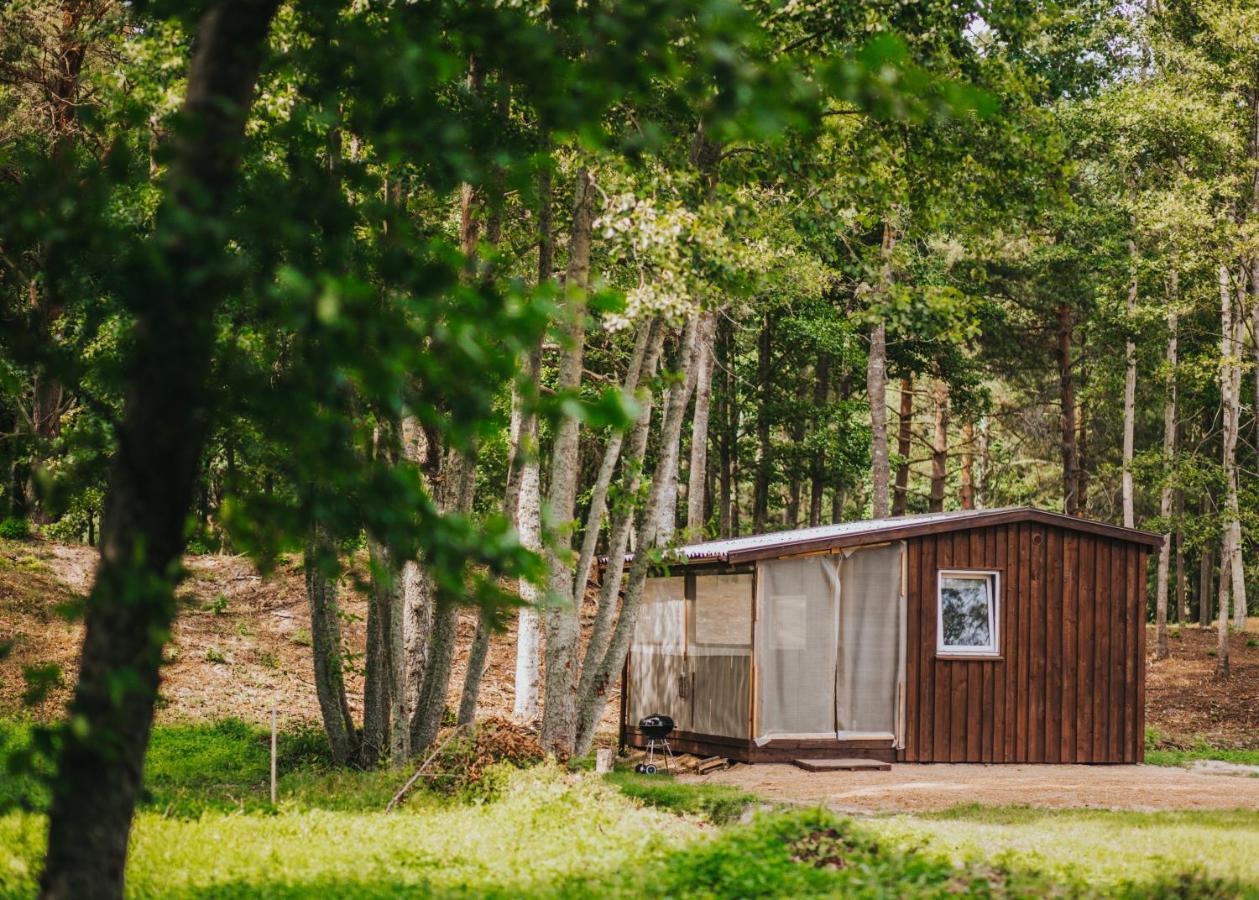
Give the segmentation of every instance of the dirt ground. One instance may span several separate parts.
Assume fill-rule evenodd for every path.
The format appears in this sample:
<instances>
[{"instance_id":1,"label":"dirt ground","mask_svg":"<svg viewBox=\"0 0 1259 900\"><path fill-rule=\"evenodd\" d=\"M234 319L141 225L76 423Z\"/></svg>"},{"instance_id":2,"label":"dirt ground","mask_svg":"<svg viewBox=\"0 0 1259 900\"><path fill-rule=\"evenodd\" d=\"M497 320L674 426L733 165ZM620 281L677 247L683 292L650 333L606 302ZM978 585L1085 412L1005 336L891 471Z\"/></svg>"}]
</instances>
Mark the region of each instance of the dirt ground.
<instances>
[{"instance_id":1,"label":"dirt ground","mask_svg":"<svg viewBox=\"0 0 1259 900\"><path fill-rule=\"evenodd\" d=\"M683 780L736 786L770 800L814 805L823 804L837 811L863 813L937 811L964 804L1141 810L1244 809L1259 811L1259 776L1206 774L1171 767L1129 766L895 764L889 772L871 771L810 773L788 764L741 765L706 776L685 776Z\"/></svg>"},{"instance_id":2,"label":"dirt ground","mask_svg":"<svg viewBox=\"0 0 1259 900\"><path fill-rule=\"evenodd\" d=\"M1169 659L1154 661L1155 633L1151 627L1147 635L1147 725L1158 733L1160 748L1183 749L1202 739L1214 745L1248 749L1259 748L1259 633L1234 634L1230 641L1230 677L1226 680L1215 680L1217 632L1193 626L1169 630Z\"/></svg>"},{"instance_id":3,"label":"dirt ground","mask_svg":"<svg viewBox=\"0 0 1259 900\"><path fill-rule=\"evenodd\" d=\"M300 560L285 561L264 579L246 558L225 554L186 557L185 564L190 573L179 589L180 609L162 673L158 715L159 722L234 717L261 724L268 723L274 703L283 722L319 722L320 713L314 687L308 612ZM0 714L20 711L24 667L51 662L61 667L66 685L73 684L82 627L59 616L57 608L88 591L96 562L96 551L87 546L41 541L0 541L0 642L12 641L11 656L0 660ZM342 580L342 637L352 656L347 681L348 700L354 712L361 715L362 689L361 665L367 613L366 587L349 574ZM513 699L515 625L493 639L481 695L482 715L509 716ZM459 651L451 681L451 703L457 704L466 665L466 651L475 629L475 613L465 612L459 621ZM68 697L68 688L54 693L34 714L54 717ZM601 731L613 740L620 695L613 695Z\"/></svg>"}]
</instances>

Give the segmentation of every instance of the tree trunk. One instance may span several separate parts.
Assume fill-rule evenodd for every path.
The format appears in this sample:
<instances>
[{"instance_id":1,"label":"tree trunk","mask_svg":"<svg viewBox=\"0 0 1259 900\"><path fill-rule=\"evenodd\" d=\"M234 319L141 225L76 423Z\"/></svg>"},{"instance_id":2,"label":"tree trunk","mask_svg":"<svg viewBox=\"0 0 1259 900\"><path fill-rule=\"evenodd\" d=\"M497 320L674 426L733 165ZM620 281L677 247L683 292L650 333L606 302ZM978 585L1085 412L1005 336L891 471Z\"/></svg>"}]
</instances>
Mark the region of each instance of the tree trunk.
<instances>
[{"instance_id":1,"label":"tree trunk","mask_svg":"<svg viewBox=\"0 0 1259 900\"><path fill-rule=\"evenodd\" d=\"M971 510L975 509L974 457L973 448L975 437L974 423L968 419L962 426L962 446L960 470L960 508L964 510Z\"/></svg>"},{"instance_id":2,"label":"tree trunk","mask_svg":"<svg viewBox=\"0 0 1259 900\"><path fill-rule=\"evenodd\" d=\"M687 503L687 537L691 540L702 539L705 525L705 493L708 465L708 438L717 313L705 312L701 320L700 326L694 409L692 420L690 464L688 476Z\"/></svg>"},{"instance_id":3,"label":"tree trunk","mask_svg":"<svg viewBox=\"0 0 1259 900\"><path fill-rule=\"evenodd\" d=\"M615 519L608 542L608 563L601 585L595 616L583 661L577 692L578 697L584 697L593 689L594 677L606 651L610 639L625 567L616 563L624 560L634 522L634 507L627 502ZM649 386L637 392L641 411L635 424L622 468L623 473L622 496L632 498L638 496L644 458L650 433L654 395ZM649 383L654 376L662 352L666 328L664 321L658 321L654 326L650 344L642 365L643 381Z\"/></svg>"},{"instance_id":4,"label":"tree trunk","mask_svg":"<svg viewBox=\"0 0 1259 900\"><path fill-rule=\"evenodd\" d=\"M1232 465L1226 468L1226 476L1231 471L1228 482L1228 505L1232 534L1230 545L1231 552L1230 569L1232 584L1234 627L1243 633L1246 627L1247 605L1243 559L1243 540L1240 521L1239 496L1239 473L1236 461L1236 448L1241 432L1241 401L1245 324L1246 283L1247 273L1244 267L1239 267L1236 301L1232 316L1233 322L1231 364L1233 383L1230 393L1232 442Z\"/></svg>"},{"instance_id":5,"label":"tree trunk","mask_svg":"<svg viewBox=\"0 0 1259 900\"><path fill-rule=\"evenodd\" d=\"M658 535L652 533L652 523L657 521L657 508L664 500L671 472L675 471L680 449L681 433L690 391L693 387L699 315L694 315L687 323L678 356L678 377L669 392L661 428L660 457L657 462L638 537L639 549L631 564L620 613L606 652L593 672L590 690L578 697L578 727L575 750L578 755L588 752L607 693L621 671L632 638L650 564L651 554L643 551L658 543Z\"/></svg>"},{"instance_id":6,"label":"tree trunk","mask_svg":"<svg viewBox=\"0 0 1259 900\"><path fill-rule=\"evenodd\" d=\"M734 341L733 326L727 317L723 316L718 319L718 347L721 358L721 391L719 395L718 417L721 429L719 440L720 455L718 516L720 537L726 538L734 536L734 504L738 502L734 492L734 472L738 423L737 384L734 371Z\"/></svg>"},{"instance_id":7,"label":"tree trunk","mask_svg":"<svg viewBox=\"0 0 1259 900\"><path fill-rule=\"evenodd\" d=\"M932 448L932 468L929 501L929 511L940 512L944 511L944 503L947 473L949 410L949 391L947 383L942 379L936 379L933 385L934 429Z\"/></svg>"},{"instance_id":8,"label":"tree trunk","mask_svg":"<svg viewBox=\"0 0 1259 900\"><path fill-rule=\"evenodd\" d=\"M809 526L813 527L821 524L822 509L825 489L826 461L824 450L820 448L815 452L812 462L810 494ZM816 364L813 403L815 411L820 415L828 402L830 389L830 355L820 352Z\"/></svg>"},{"instance_id":9,"label":"tree trunk","mask_svg":"<svg viewBox=\"0 0 1259 900\"><path fill-rule=\"evenodd\" d=\"M1175 494L1174 510L1175 524L1174 534L1175 542L1174 562L1175 566L1177 623L1182 626L1187 624L1189 616L1187 579L1183 524L1184 518L1184 494L1182 489L1177 488Z\"/></svg>"},{"instance_id":10,"label":"tree trunk","mask_svg":"<svg viewBox=\"0 0 1259 900\"><path fill-rule=\"evenodd\" d=\"M402 680L402 689L394 699L392 730L394 737L395 765L400 765L418 751L412 747L412 735L419 707L435 618L435 586L429 572L414 558L403 563L401 574L401 626L394 640L401 649L400 657L395 660L396 676ZM427 488L435 503L440 501L440 487L446 455L439 435L427 432L416 417L407 415L401 423L402 455L422 473Z\"/></svg>"},{"instance_id":11,"label":"tree trunk","mask_svg":"<svg viewBox=\"0 0 1259 900\"><path fill-rule=\"evenodd\" d=\"M1089 433L1089 419L1087 407L1079 406L1078 413L1077 466L1078 470L1076 497L1078 515L1088 516L1088 501L1090 482ZM1089 378L1086 353L1088 333L1086 329L1081 331L1080 351L1078 355L1079 365L1079 394L1086 394Z\"/></svg>"},{"instance_id":12,"label":"tree trunk","mask_svg":"<svg viewBox=\"0 0 1259 900\"><path fill-rule=\"evenodd\" d=\"M1065 514L1074 516L1080 514L1078 499L1079 465L1076 437L1076 406L1071 357L1072 315L1070 306L1062 304L1057 307L1057 358L1059 375L1060 421L1060 449L1062 464L1063 506Z\"/></svg>"},{"instance_id":13,"label":"tree trunk","mask_svg":"<svg viewBox=\"0 0 1259 900\"><path fill-rule=\"evenodd\" d=\"M891 516L904 516L907 510L910 458L912 452L913 398L913 377L908 375L901 379L897 442L898 456L891 512Z\"/></svg>"},{"instance_id":14,"label":"tree trunk","mask_svg":"<svg viewBox=\"0 0 1259 900\"><path fill-rule=\"evenodd\" d=\"M880 317L871 330L867 369L867 392L871 415L872 442L871 449L872 471L872 517L878 519L889 515L889 484L890 476L886 421L886 393L887 389L886 356L886 326L881 311L877 311ZM884 223L880 280L880 297L883 302L888 302L894 284L891 260L894 239L891 225Z\"/></svg>"},{"instance_id":15,"label":"tree trunk","mask_svg":"<svg viewBox=\"0 0 1259 900\"><path fill-rule=\"evenodd\" d=\"M753 532L759 534L765 531L768 514L770 478L772 463L772 452L769 413L772 356L772 319L768 313L763 318L762 328L758 342L757 386L758 400L756 419L757 447L757 466L754 485L753 512Z\"/></svg>"},{"instance_id":16,"label":"tree trunk","mask_svg":"<svg viewBox=\"0 0 1259 900\"><path fill-rule=\"evenodd\" d=\"M575 697L577 678L577 655L580 636L580 594L574 591L573 572L567 560L567 553L548 549L549 588L556 596L571 598L571 603L549 605L545 612L545 703L540 737L542 746L563 759L570 755L577 728ZM567 299L566 344L561 358L556 386L558 391L573 392L580 390L585 344L586 291L589 283L593 217L594 179L588 168L581 166L576 182L565 288ZM553 521L563 530L573 522L579 467L579 421L567 416L557 427L552 449L548 504Z\"/></svg>"},{"instance_id":17,"label":"tree trunk","mask_svg":"<svg viewBox=\"0 0 1259 900\"><path fill-rule=\"evenodd\" d=\"M223 262L223 219L231 204L245 124L276 0L226 0L211 4L201 16L189 70L179 134L196 133L196 140L175 140L163 205L158 210L151 250L157 254L143 303L137 304L124 370L124 399L102 522L101 560L85 610L85 630L77 684L69 712L80 727L63 730L52 791L45 864L39 887L44 898L121 897L127 844L156 702L161 654L174 617L175 571L184 547L184 529L205 440L209 398L207 384L215 338L214 317L222 298L223 280L211 276Z\"/></svg>"},{"instance_id":18,"label":"tree trunk","mask_svg":"<svg viewBox=\"0 0 1259 900\"><path fill-rule=\"evenodd\" d=\"M1134 342L1130 336L1125 342L1125 387L1124 398L1122 478L1123 523L1126 528L1135 528L1133 466L1134 451L1136 370L1136 355ZM1138 288L1136 266L1136 246L1134 241L1129 239L1129 252L1133 265L1132 279L1127 297L1125 325L1127 329L1135 328L1135 312Z\"/></svg>"},{"instance_id":19,"label":"tree trunk","mask_svg":"<svg viewBox=\"0 0 1259 900\"><path fill-rule=\"evenodd\" d=\"M304 553L305 582L311 625L311 638L316 692L333 762L338 767L357 761L361 747L346 694L336 570L337 564L336 549L317 525Z\"/></svg>"},{"instance_id":20,"label":"tree trunk","mask_svg":"<svg viewBox=\"0 0 1259 900\"><path fill-rule=\"evenodd\" d=\"M1176 308L1177 298L1177 274L1174 270L1171 276L1168 315L1169 334L1166 352L1168 371L1164 409L1164 437L1163 441L1164 481L1161 494L1160 515L1165 522L1170 520L1173 510L1173 491L1172 468L1175 462L1176 442L1177 389L1176 384L1178 321ZM1169 655L1167 632L1167 617L1172 536L1171 529L1167 527L1164 534L1164 542L1159 553L1156 587L1156 659L1165 659Z\"/></svg>"},{"instance_id":21,"label":"tree trunk","mask_svg":"<svg viewBox=\"0 0 1259 900\"><path fill-rule=\"evenodd\" d=\"M1237 403L1233 392L1235 381L1234 374L1236 349L1233 342L1234 334L1232 296L1227 264L1219 263L1218 278L1221 307L1220 377L1223 420L1223 457L1222 466L1226 482L1226 501L1222 536L1218 614L1217 677L1227 677L1229 673L1229 651L1228 582L1235 558L1233 550L1234 524L1238 516L1235 450L1237 437L1236 418ZM1233 578L1235 584L1240 582L1240 571ZM1234 604L1239 600L1235 591Z\"/></svg>"},{"instance_id":22,"label":"tree trunk","mask_svg":"<svg viewBox=\"0 0 1259 900\"><path fill-rule=\"evenodd\" d=\"M392 653L394 646L392 627L395 620L395 610L401 607L400 575L387 548L369 535L368 547L371 570L371 589L366 626L367 633L364 660L364 694L363 727L358 763L365 768L372 768L391 755L392 690L395 674Z\"/></svg>"}]
</instances>

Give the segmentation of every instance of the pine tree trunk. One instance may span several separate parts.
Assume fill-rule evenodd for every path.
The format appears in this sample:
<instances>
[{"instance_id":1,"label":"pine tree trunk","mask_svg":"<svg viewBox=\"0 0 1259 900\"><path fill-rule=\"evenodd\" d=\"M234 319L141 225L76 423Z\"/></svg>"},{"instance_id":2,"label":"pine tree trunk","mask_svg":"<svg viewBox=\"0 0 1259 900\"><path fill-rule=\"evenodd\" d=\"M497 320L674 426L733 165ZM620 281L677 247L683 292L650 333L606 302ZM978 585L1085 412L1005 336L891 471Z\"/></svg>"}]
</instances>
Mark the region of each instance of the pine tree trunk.
<instances>
[{"instance_id":1,"label":"pine tree trunk","mask_svg":"<svg viewBox=\"0 0 1259 900\"><path fill-rule=\"evenodd\" d=\"M1230 571L1232 578L1233 614L1233 626L1239 631L1245 632L1247 616L1247 606L1239 500L1239 473L1236 461L1236 447L1241 435L1241 401L1245 324L1246 285L1247 273L1244 267L1239 266L1236 301L1233 311L1233 323L1231 365L1233 382L1230 394L1232 430L1233 460L1228 485L1229 518L1232 532L1230 543L1231 554Z\"/></svg>"},{"instance_id":2,"label":"pine tree trunk","mask_svg":"<svg viewBox=\"0 0 1259 900\"><path fill-rule=\"evenodd\" d=\"M702 539L705 523L705 494L708 466L708 439L717 314L712 312L705 312L701 320L700 325L694 408L692 420L690 466L688 476L687 501L687 527L688 539Z\"/></svg>"},{"instance_id":3,"label":"pine tree trunk","mask_svg":"<svg viewBox=\"0 0 1259 900\"><path fill-rule=\"evenodd\" d=\"M727 317L722 316L718 323L718 347L721 357L722 388L719 395L718 414L721 431L719 437L720 459L718 516L720 537L727 538L734 535L734 505L737 501L734 490L734 472L738 422L737 385L734 372L734 343L733 328Z\"/></svg>"},{"instance_id":4,"label":"pine tree trunk","mask_svg":"<svg viewBox=\"0 0 1259 900\"><path fill-rule=\"evenodd\" d=\"M1169 334L1166 353L1168 372L1164 410L1164 429L1163 452L1165 473L1161 495L1160 514L1164 521L1170 521L1173 510L1173 493L1172 468L1175 462L1176 442L1177 391L1176 386L1178 319L1175 305L1177 301L1177 274L1173 272L1171 278L1168 318ZM1156 659L1165 659L1169 654L1167 639L1167 621L1172 534L1169 528L1164 535L1164 541L1159 553L1156 587Z\"/></svg>"},{"instance_id":5,"label":"pine tree trunk","mask_svg":"<svg viewBox=\"0 0 1259 900\"><path fill-rule=\"evenodd\" d=\"M40 888L43 898L121 898L129 834L157 697L161 654L175 614L175 571L184 547L184 529L205 441L210 399L207 385L216 333L214 323L224 282L215 276L224 254L222 222L231 202L248 111L277 3L273 0L226 0L206 6L198 25L182 111L183 134L196 133L196 141L175 137L163 202L157 213L149 251L157 255L148 296L136 310L123 368L124 396L102 521L100 564L85 606L83 646L70 714L81 728L62 730L51 791L47 847Z\"/></svg>"},{"instance_id":6,"label":"pine tree trunk","mask_svg":"<svg viewBox=\"0 0 1259 900\"><path fill-rule=\"evenodd\" d=\"M757 384L758 400L756 419L757 447L757 466L754 485L753 512L753 533L763 533L766 529L768 514L770 478L772 463L769 411L772 356L772 319L767 313L764 318L758 344Z\"/></svg>"},{"instance_id":7,"label":"pine tree trunk","mask_svg":"<svg viewBox=\"0 0 1259 900\"><path fill-rule=\"evenodd\" d=\"M575 698L577 679L577 655L580 636L580 594L574 591L573 576L566 553L547 550L550 592L570 602L547 606L545 613L545 687L541 740L542 746L562 758L570 756L577 726ZM558 391L575 392L580 389L585 345L586 292L589 283L594 201L594 179L588 168L581 166L576 181L565 288L567 298L566 346L560 360L556 386ZM548 503L552 519L562 528L573 522L579 470L579 422L570 416L558 425L552 448Z\"/></svg>"},{"instance_id":8,"label":"pine tree trunk","mask_svg":"<svg viewBox=\"0 0 1259 900\"><path fill-rule=\"evenodd\" d=\"M962 426L962 446L960 476L960 508L964 510L971 510L975 508L974 463L973 445L975 438L975 430L973 422L968 419Z\"/></svg>"},{"instance_id":9,"label":"pine tree trunk","mask_svg":"<svg viewBox=\"0 0 1259 900\"><path fill-rule=\"evenodd\" d=\"M1060 448L1062 462L1063 502L1064 512L1068 515L1077 515L1081 512L1078 501L1079 463L1076 439L1076 406L1071 356L1071 340L1073 325L1070 305L1062 304L1057 307L1057 356L1059 375L1060 425Z\"/></svg>"},{"instance_id":10,"label":"pine tree trunk","mask_svg":"<svg viewBox=\"0 0 1259 900\"><path fill-rule=\"evenodd\" d=\"M947 383L942 379L936 379L933 386L934 422L934 430L932 448L932 468L929 501L929 511L934 512L943 512L947 474L949 407L949 393Z\"/></svg>"},{"instance_id":11,"label":"pine tree trunk","mask_svg":"<svg viewBox=\"0 0 1259 900\"><path fill-rule=\"evenodd\" d=\"M886 397L887 385L886 324L881 316L871 329L867 367L867 392L871 415L872 516L877 519L888 517L890 510L889 501L890 464L888 450ZM890 224L885 223L883 229L879 294L881 301L888 302L894 285L891 255L895 241Z\"/></svg>"},{"instance_id":12,"label":"pine tree trunk","mask_svg":"<svg viewBox=\"0 0 1259 900\"><path fill-rule=\"evenodd\" d=\"M1212 619L1213 557L1210 545L1204 544L1199 551L1199 568L1198 591L1199 602L1198 621L1199 626L1204 630L1210 627Z\"/></svg>"},{"instance_id":13,"label":"pine tree trunk","mask_svg":"<svg viewBox=\"0 0 1259 900\"><path fill-rule=\"evenodd\" d=\"M913 378L907 375L901 379L900 389L897 444L898 458L895 479L895 486L891 512L891 516L904 516L907 510L908 489L910 470L910 456L912 452L913 396Z\"/></svg>"},{"instance_id":14,"label":"pine tree trunk","mask_svg":"<svg viewBox=\"0 0 1259 900\"><path fill-rule=\"evenodd\" d=\"M1183 524L1184 520L1184 494L1182 489L1177 488L1175 494L1174 510L1175 524L1174 536L1175 540L1175 551L1174 556L1176 591L1177 623L1182 626L1187 624L1189 616L1188 595L1188 586Z\"/></svg>"},{"instance_id":15,"label":"pine tree trunk","mask_svg":"<svg viewBox=\"0 0 1259 900\"><path fill-rule=\"evenodd\" d=\"M825 489L826 461L824 450L820 448L815 451L811 469L809 525L813 527L821 524L822 509ZM820 353L816 363L813 402L814 409L820 414L826 405L829 397L831 357L825 353Z\"/></svg>"}]
</instances>

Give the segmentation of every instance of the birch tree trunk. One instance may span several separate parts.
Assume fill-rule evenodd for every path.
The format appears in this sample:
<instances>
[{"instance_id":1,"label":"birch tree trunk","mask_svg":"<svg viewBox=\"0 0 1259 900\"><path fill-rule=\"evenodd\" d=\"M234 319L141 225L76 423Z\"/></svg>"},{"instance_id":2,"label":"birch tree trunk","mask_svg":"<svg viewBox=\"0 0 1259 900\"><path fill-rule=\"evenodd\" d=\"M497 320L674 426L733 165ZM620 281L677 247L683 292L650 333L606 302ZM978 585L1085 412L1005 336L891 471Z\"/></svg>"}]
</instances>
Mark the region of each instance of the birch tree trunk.
<instances>
[{"instance_id":1,"label":"birch tree trunk","mask_svg":"<svg viewBox=\"0 0 1259 900\"><path fill-rule=\"evenodd\" d=\"M1232 294L1227 265L1219 263L1218 276L1221 310L1220 378L1224 425L1222 466L1226 482L1226 501L1222 539L1218 612L1217 677L1227 677L1229 673L1229 631L1228 598L1230 573L1235 559L1233 544L1234 536L1234 524L1238 516L1235 453L1237 436L1235 412L1238 404L1233 393L1235 358ZM1240 572L1233 576L1234 585L1240 582ZM1234 603L1244 594L1239 595L1234 591Z\"/></svg>"},{"instance_id":2,"label":"birch tree trunk","mask_svg":"<svg viewBox=\"0 0 1259 900\"><path fill-rule=\"evenodd\" d=\"M687 494L687 539L702 539L705 522L705 504L708 461L708 438L717 314L711 311L703 314L700 325L694 409L692 418L691 447Z\"/></svg>"},{"instance_id":3,"label":"birch tree trunk","mask_svg":"<svg viewBox=\"0 0 1259 900\"><path fill-rule=\"evenodd\" d=\"M934 512L943 512L947 472L949 412L949 391L947 383L942 379L936 379L933 385L934 423L934 430L932 446L932 469L929 500L929 511Z\"/></svg>"},{"instance_id":4,"label":"birch tree trunk","mask_svg":"<svg viewBox=\"0 0 1259 900\"><path fill-rule=\"evenodd\" d=\"M634 507L627 503L615 519L608 542L608 565L603 577L595 616L582 666L577 694L580 698L593 691L594 676L605 653L610 639L625 566L616 562L624 560L634 525ZM629 447L623 463L622 495L628 498L638 494L642 473L642 467L650 432L654 394L649 386L639 390L637 397L641 410L630 437ZM651 340L642 364L643 380L646 384L653 378L662 352L666 328L664 322L657 322L652 329Z\"/></svg>"},{"instance_id":5,"label":"birch tree trunk","mask_svg":"<svg viewBox=\"0 0 1259 900\"><path fill-rule=\"evenodd\" d=\"M547 552L550 591L562 598L573 598L569 604L549 606L545 613L545 692L541 734L542 747L562 758L570 756L577 728L575 695L577 682L576 659L580 637L580 610L582 594L573 587L573 573L565 553ZM556 390L575 393L581 386L585 343L586 291L589 285L593 217L594 179L587 167L582 166L577 175L566 277L566 342L559 366ZM548 503L555 525L567 535L573 521L579 469L579 422L569 416L558 425L552 449Z\"/></svg>"},{"instance_id":6,"label":"birch tree trunk","mask_svg":"<svg viewBox=\"0 0 1259 900\"><path fill-rule=\"evenodd\" d=\"M657 521L658 506L664 502L671 471L675 471L680 449L681 433L690 391L693 387L698 326L698 314L688 321L679 350L678 377L669 392L661 429L660 457L657 462L638 537L638 549L630 566L621 611L607 649L594 671L589 691L578 698L578 726L574 751L579 755L589 751L601 711L606 703L608 692L621 670L632 638L650 564L650 554L643 551L658 544L659 536L653 533L652 523Z\"/></svg>"},{"instance_id":7,"label":"birch tree trunk","mask_svg":"<svg viewBox=\"0 0 1259 900\"><path fill-rule=\"evenodd\" d=\"M1171 471L1175 461L1176 443L1177 387L1176 380L1178 331L1177 300L1177 274L1174 270L1171 277L1168 317L1169 334L1166 352L1168 371L1164 409L1164 437L1163 441L1164 479L1161 496L1160 514L1164 521L1169 521L1173 511L1174 488ZM1156 659L1168 658L1167 618L1172 534L1169 528L1164 535L1164 542L1159 553L1156 588Z\"/></svg>"},{"instance_id":8,"label":"birch tree trunk","mask_svg":"<svg viewBox=\"0 0 1259 900\"><path fill-rule=\"evenodd\" d=\"M518 613L513 710L513 717L524 722L535 723L541 715L541 658L543 646L540 613L542 593L538 586L526 579L520 579L519 592L524 605ZM519 494L514 512L518 536L522 546L535 552L541 552L541 486L537 414L522 408L518 384L513 387L513 412L521 416ZM537 280L540 285L551 280L553 273L554 247L552 185L550 171L544 167L539 179ZM530 384L539 385L541 378L541 344L535 347L526 361L526 370L522 376Z\"/></svg>"},{"instance_id":9,"label":"birch tree trunk","mask_svg":"<svg viewBox=\"0 0 1259 900\"><path fill-rule=\"evenodd\" d=\"M901 381L900 388L897 443L898 458L891 512L891 516L902 516L907 512L908 489L910 470L910 457L912 452L913 384L912 376L904 376Z\"/></svg>"},{"instance_id":10,"label":"birch tree trunk","mask_svg":"<svg viewBox=\"0 0 1259 900\"><path fill-rule=\"evenodd\" d=\"M872 441L871 449L872 483L872 518L886 518L889 514L889 489L890 473L887 434L886 394L887 390L886 353L886 325L881 316L871 330L867 368L867 392L871 415ZM889 299L893 284L891 252L895 244L891 225L884 223L879 297L884 303Z\"/></svg>"},{"instance_id":11,"label":"birch tree trunk","mask_svg":"<svg viewBox=\"0 0 1259 900\"><path fill-rule=\"evenodd\" d=\"M1135 342L1129 337L1125 344L1125 381L1123 425L1122 488L1123 523L1126 528L1135 528L1134 499L1134 487L1132 469L1134 454L1136 370ZM1128 244L1133 270L1126 306L1126 327L1131 330L1134 326L1138 287L1136 267L1136 242L1130 239Z\"/></svg>"}]
</instances>

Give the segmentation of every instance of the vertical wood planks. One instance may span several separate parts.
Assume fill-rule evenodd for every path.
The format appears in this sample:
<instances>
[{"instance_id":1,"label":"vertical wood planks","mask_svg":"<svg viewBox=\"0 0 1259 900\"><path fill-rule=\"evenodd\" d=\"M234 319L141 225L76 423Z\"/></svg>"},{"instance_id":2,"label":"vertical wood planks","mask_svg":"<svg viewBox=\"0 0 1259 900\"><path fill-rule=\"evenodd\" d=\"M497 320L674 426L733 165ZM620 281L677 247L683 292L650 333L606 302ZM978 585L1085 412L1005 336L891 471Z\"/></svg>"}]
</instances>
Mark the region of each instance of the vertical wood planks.
<instances>
[{"instance_id":1,"label":"vertical wood planks","mask_svg":"<svg viewBox=\"0 0 1259 900\"><path fill-rule=\"evenodd\" d=\"M1045 558L1046 562L1045 589L1046 600L1045 609L1046 650L1045 669L1044 752L1043 757L1046 762L1056 763L1061 761L1063 632L1061 624L1063 601L1063 531L1052 527L1046 534Z\"/></svg>"},{"instance_id":2,"label":"vertical wood planks","mask_svg":"<svg viewBox=\"0 0 1259 900\"><path fill-rule=\"evenodd\" d=\"M1080 543L1078 535L1065 531L1063 538L1062 573L1063 581L1062 594L1061 645L1062 649L1061 668L1062 677L1061 710L1060 761L1070 763L1077 762L1076 746L1077 708L1077 678L1076 663L1078 650L1077 627L1079 551Z\"/></svg>"}]
</instances>

